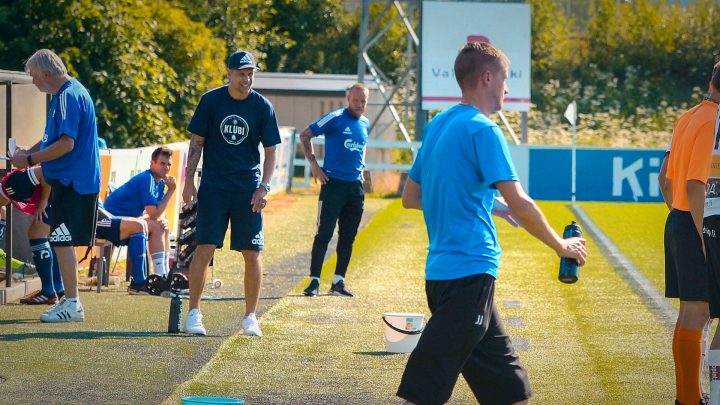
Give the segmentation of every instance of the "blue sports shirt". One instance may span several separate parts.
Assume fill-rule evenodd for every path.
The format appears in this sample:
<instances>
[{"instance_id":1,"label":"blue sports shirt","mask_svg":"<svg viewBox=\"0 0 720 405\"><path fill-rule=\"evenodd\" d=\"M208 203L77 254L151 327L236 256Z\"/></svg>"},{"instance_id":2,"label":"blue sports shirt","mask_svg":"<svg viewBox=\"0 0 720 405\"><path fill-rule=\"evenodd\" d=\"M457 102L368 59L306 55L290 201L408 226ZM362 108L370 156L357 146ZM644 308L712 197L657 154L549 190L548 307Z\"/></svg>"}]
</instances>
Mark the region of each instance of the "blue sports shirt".
<instances>
[{"instance_id":1,"label":"blue sports shirt","mask_svg":"<svg viewBox=\"0 0 720 405\"><path fill-rule=\"evenodd\" d=\"M118 188L108 196L104 204L104 208L113 215L122 216L138 217L142 215L144 211L144 207L150 205L156 206L163 198L165 194L165 180L156 181L149 169L134 176L127 182Z\"/></svg>"},{"instance_id":2,"label":"blue sports shirt","mask_svg":"<svg viewBox=\"0 0 720 405\"><path fill-rule=\"evenodd\" d=\"M189 132L205 138L203 149L203 160L201 186L212 186L218 190L252 192L256 190L260 181L260 156L259 145L270 147L281 142L276 116L272 104L264 97L252 89L248 97L242 100L235 100L230 96L228 86L226 85L209 91L203 95L187 128Z\"/></svg>"},{"instance_id":3,"label":"blue sports shirt","mask_svg":"<svg viewBox=\"0 0 720 405\"><path fill-rule=\"evenodd\" d=\"M362 171L365 166L364 159L364 151L367 141L370 124L368 119L363 116L359 118L354 117L346 107L330 113L312 123L309 127L315 136L325 134L325 156L323 164L323 170L328 177L346 181L357 181L361 179Z\"/></svg>"},{"instance_id":4,"label":"blue sports shirt","mask_svg":"<svg viewBox=\"0 0 720 405\"><path fill-rule=\"evenodd\" d=\"M66 135L74 139L74 146L72 150L59 158L42 163L43 173L48 183L57 181L66 186L71 186L81 195L100 193L100 170L97 125L94 105L89 93L77 79L73 78L64 84L52 98L44 133L40 146L41 151L60 139L61 135Z\"/></svg>"},{"instance_id":5,"label":"blue sports shirt","mask_svg":"<svg viewBox=\"0 0 720 405\"><path fill-rule=\"evenodd\" d=\"M430 243L426 263L426 280L451 280L478 274L488 274L496 278L501 250L491 213L496 191L495 182L518 180L502 130L492 121L472 106L456 105L436 116L426 128L422 146L409 174L411 179L421 185L422 207Z\"/></svg>"}]
</instances>

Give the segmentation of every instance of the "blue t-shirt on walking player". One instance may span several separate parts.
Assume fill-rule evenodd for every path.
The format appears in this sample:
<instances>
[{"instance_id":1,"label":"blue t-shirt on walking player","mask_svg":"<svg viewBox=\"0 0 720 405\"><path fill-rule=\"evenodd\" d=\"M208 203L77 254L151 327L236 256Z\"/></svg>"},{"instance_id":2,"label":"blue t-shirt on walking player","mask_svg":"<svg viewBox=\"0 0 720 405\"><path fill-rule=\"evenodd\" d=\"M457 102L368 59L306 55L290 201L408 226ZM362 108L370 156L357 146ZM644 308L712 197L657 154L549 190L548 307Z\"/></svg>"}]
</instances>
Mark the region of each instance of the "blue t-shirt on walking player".
<instances>
[{"instance_id":1,"label":"blue t-shirt on walking player","mask_svg":"<svg viewBox=\"0 0 720 405\"><path fill-rule=\"evenodd\" d=\"M41 151L59 140L62 135L66 135L74 140L74 146L72 150L59 158L42 163L43 174L49 184L56 180L65 186L72 185L76 192L83 195L99 193L100 189L100 170L97 125L94 105L89 93L77 79L73 78L64 84L52 98L43 137L40 146Z\"/></svg>"},{"instance_id":2,"label":"blue t-shirt on walking player","mask_svg":"<svg viewBox=\"0 0 720 405\"><path fill-rule=\"evenodd\" d=\"M411 179L421 185L422 206L430 243L426 263L426 280L451 280L478 274L488 274L496 278L501 252L494 223L491 217L497 182L518 180L502 130L492 121L472 106L456 105L438 115L427 125L422 146L409 174Z\"/></svg>"},{"instance_id":3,"label":"blue t-shirt on walking player","mask_svg":"<svg viewBox=\"0 0 720 405\"><path fill-rule=\"evenodd\" d=\"M263 96L252 89L248 97L242 100L235 100L230 95L227 85L209 91L203 95L187 128L189 132L205 138L201 182L201 187L211 187L222 190L252 192L256 190L260 181L260 156L259 145L270 147L281 142L276 116L272 104Z\"/></svg>"},{"instance_id":4,"label":"blue t-shirt on walking player","mask_svg":"<svg viewBox=\"0 0 720 405\"><path fill-rule=\"evenodd\" d=\"M149 169L134 176L127 182L118 188L109 195L104 203L104 207L107 211L116 216L123 216L138 217L142 215L145 207L150 205L155 206L162 200L165 194L165 180L156 181Z\"/></svg>"},{"instance_id":5,"label":"blue t-shirt on walking player","mask_svg":"<svg viewBox=\"0 0 720 405\"><path fill-rule=\"evenodd\" d=\"M365 166L364 159L364 151L367 141L370 124L368 119L363 116L359 118L354 117L346 107L330 113L309 125L314 135L325 135L325 156L322 169L329 178L347 181L357 181L361 179L362 171Z\"/></svg>"}]
</instances>

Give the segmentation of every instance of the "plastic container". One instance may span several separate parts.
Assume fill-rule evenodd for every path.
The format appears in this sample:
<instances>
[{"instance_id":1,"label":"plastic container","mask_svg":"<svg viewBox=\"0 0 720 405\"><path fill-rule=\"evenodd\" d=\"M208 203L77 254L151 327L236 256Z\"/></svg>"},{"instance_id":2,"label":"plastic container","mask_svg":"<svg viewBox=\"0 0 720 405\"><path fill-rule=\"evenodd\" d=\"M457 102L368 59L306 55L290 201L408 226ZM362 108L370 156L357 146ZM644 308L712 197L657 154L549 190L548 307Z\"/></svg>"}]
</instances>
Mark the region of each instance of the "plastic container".
<instances>
[{"instance_id":1,"label":"plastic container","mask_svg":"<svg viewBox=\"0 0 720 405\"><path fill-rule=\"evenodd\" d=\"M425 319L425 315L418 313L387 312L382 315L382 319L384 323L384 334L387 351L393 353L409 353L413 351L417 344L424 329Z\"/></svg>"},{"instance_id":2,"label":"plastic container","mask_svg":"<svg viewBox=\"0 0 720 405\"><path fill-rule=\"evenodd\" d=\"M575 259L562 257L560 261L559 274L559 280L564 283L569 284L577 282L579 274L579 262ZM582 236L582 229L574 220L570 224L565 227L563 234L563 238L580 237Z\"/></svg>"},{"instance_id":3,"label":"plastic container","mask_svg":"<svg viewBox=\"0 0 720 405\"><path fill-rule=\"evenodd\" d=\"M212 404L219 405L217 404L234 405L243 405L244 401L240 399L235 398L217 397L183 397L183 405L191 405Z\"/></svg>"}]
</instances>

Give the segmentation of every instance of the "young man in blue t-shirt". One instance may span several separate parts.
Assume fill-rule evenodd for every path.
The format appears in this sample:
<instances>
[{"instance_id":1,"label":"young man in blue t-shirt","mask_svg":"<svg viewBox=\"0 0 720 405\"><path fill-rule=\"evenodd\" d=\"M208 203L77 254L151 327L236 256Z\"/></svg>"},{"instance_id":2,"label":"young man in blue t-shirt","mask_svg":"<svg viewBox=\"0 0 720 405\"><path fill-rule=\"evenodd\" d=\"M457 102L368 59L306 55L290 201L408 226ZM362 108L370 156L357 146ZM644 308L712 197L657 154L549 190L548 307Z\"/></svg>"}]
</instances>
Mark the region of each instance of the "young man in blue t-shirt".
<instances>
[{"instance_id":1,"label":"young man in blue t-shirt","mask_svg":"<svg viewBox=\"0 0 720 405\"><path fill-rule=\"evenodd\" d=\"M155 273L161 276L166 276L169 272L169 237L168 222L163 216L168 204L174 193L176 186L175 178L168 175L172 164L171 160L173 151L165 146L160 146L153 151L149 169L134 176L127 182L111 193L104 203L104 208L114 216L127 217L137 217L146 221L148 227L149 249ZM143 286L135 283L128 288L130 292L136 291Z\"/></svg>"},{"instance_id":2,"label":"young man in blue t-shirt","mask_svg":"<svg viewBox=\"0 0 720 405\"><path fill-rule=\"evenodd\" d=\"M227 85L209 91L203 95L187 128L192 135L189 147L183 198L186 205L198 204L195 237L197 246L189 269L190 303L184 329L187 333L205 335L206 331L202 321L200 302L209 263L218 247L222 248L229 221L232 227L230 249L242 252L245 265L244 281L246 310L242 325L245 335L262 336L255 312L257 308L262 280L260 253L264 246L262 211L265 207L276 160L276 145L281 142L277 121L272 104L264 97L252 89L255 71L258 67L252 53L238 51L229 56L227 63ZM195 174L202 153L203 157L202 177L199 192L195 184ZM260 143L264 150L264 165L260 171Z\"/></svg>"},{"instance_id":3,"label":"young man in blue t-shirt","mask_svg":"<svg viewBox=\"0 0 720 405\"><path fill-rule=\"evenodd\" d=\"M52 190L50 201L51 211L50 244L56 253L65 288L65 297L39 317L44 322L83 322L84 310L78 298L77 273L77 262L74 246L94 246L98 196L100 188L100 171L97 126L94 104L86 89L77 79L70 77L64 64L55 53L47 49L40 49L25 62L25 69L32 77L33 83L40 91L53 95L48 113L43 140L28 150L18 149L12 158L12 165L21 169L42 162L43 173Z\"/></svg>"},{"instance_id":4,"label":"young man in blue t-shirt","mask_svg":"<svg viewBox=\"0 0 720 405\"><path fill-rule=\"evenodd\" d=\"M368 119L363 116L367 106L369 91L363 84L358 83L349 88L347 96L348 107L331 112L313 123L303 130L300 136L302 150L310 164L313 176L322 184L319 198L317 231L313 243L310 268L310 284L304 291L305 296L316 296L319 291L321 270L328 244L332 237L337 222L339 226L337 249L337 260L334 279L330 289L331 294L349 297L354 296L346 286L344 279L351 256L353 243L361 220L364 207L364 194L362 185L365 151L370 124ZM311 137L325 134L325 157L321 169L314 155Z\"/></svg>"},{"instance_id":5,"label":"young man in blue t-shirt","mask_svg":"<svg viewBox=\"0 0 720 405\"><path fill-rule=\"evenodd\" d=\"M502 130L487 116L501 109L506 89L509 61L500 50L486 43L470 42L463 47L455 61L455 74L462 91L461 102L436 116L426 128L423 143L403 191L403 206L423 210L430 243L426 262L426 293L432 315L415 349L410 356L397 394L409 403L443 404L449 399L459 374L463 374L479 403L526 403L531 394L526 372L521 365L503 326L494 302L494 288L501 251L491 214L497 190L502 194L513 217L531 234L553 249L560 256L578 259L581 265L585 263L585 241L580 238L562 239L549 225L534 201L523 191L514 169Z\"/></svg>"}]
</instances>

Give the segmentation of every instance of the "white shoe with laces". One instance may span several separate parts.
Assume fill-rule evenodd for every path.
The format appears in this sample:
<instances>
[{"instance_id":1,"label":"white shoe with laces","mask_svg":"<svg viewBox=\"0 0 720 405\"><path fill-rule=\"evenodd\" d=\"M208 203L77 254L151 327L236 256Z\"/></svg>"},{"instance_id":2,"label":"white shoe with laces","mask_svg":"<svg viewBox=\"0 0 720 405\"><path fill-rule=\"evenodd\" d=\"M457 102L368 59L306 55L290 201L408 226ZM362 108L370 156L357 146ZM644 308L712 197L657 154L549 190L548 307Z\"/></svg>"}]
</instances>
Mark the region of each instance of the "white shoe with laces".
<instances>
[{"instance_id":1,"label":"white shoe with laces","mask_svg":"<svg viewBox=\"0 0 720 405\"><path fill-rule=\"evenodd\" d=\"M253 312L243 319L242 324L243 331L246 336L262 336L262 332L259 326L258 320Z\"/></svg>"},{"instance_id":2,"label":"white shoe with laces","mask_svg":"<svg viewBox=\"0 0 720 405\"><path fill-rule=\"evenodd\" d=\"M84 322L84 310L82 304L77 301L73 302L69 301L63 297L63 298L54 305L49 308L39 317L42 322L54 323L69 322Z\"/></svg>"},{"instance_id":3,"label":"white shoe with laces","mask_svg":"<svg viewBox=\"0 0 720 405\"><path fill-rule=\"evenodd\" d=\"M202 323L202 315L199 310L196 308L189 311L185 321L184 332L190 334L202 335L206 335L206 330Z\"/></svg>"}]
</instances>

